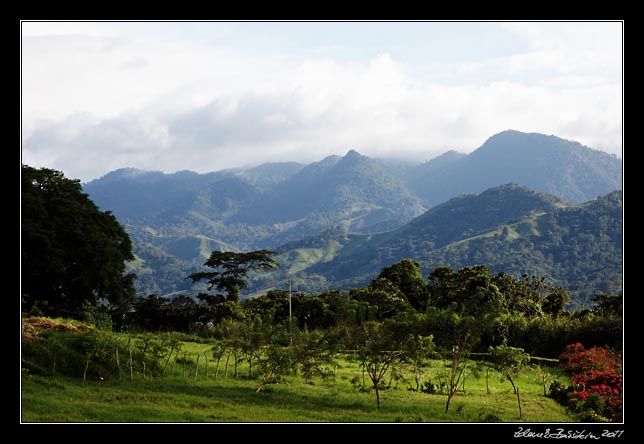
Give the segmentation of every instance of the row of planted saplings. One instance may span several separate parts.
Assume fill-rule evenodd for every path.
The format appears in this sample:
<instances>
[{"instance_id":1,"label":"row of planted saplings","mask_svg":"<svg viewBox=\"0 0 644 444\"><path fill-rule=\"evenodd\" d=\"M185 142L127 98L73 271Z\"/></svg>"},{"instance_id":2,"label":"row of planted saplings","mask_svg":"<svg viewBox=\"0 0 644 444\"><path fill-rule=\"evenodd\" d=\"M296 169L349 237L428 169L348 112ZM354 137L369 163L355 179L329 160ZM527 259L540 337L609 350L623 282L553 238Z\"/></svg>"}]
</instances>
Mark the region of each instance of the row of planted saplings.
<instances>
[{"instance_id":1,"label":"row of planted saplings","mask_svg":"<svg viewBox=\"0 0 644 444\"><path fill-rule=\"evenodd\" d=\"M23 366L41 373L67 375L100 382L113 378L134 380L137 374L143 378L176 375L180 369L181 376L191 376L196 380L201 374L209 378L213 359L216 363L213 377L218 378L222 364L225 377L229 377L229 370L232 366L235 378L239 376L238 367L239 359L242 355L241 351L222 342L203 353L196 353L183 350L182 343L177 336L171 333L155 335L149 333L134 335L128 335L126 339L112 334L89 332L68 333L53 331L41 335L40 340L23 344L22 352Z\"/></svg>"}]
</instances>

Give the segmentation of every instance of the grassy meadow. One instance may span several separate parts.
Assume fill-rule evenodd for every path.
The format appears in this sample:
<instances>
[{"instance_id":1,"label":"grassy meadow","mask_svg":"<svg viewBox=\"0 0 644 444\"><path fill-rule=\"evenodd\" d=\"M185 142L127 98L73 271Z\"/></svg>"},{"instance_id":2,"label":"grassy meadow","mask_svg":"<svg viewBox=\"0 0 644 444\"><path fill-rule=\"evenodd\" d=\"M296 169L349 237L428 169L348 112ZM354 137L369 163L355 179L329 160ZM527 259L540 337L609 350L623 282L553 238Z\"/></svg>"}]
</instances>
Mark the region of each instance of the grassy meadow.
<instances>
[{"instance_id":1,"label":"grassy meadow","mask_svg":"<svg viewBox=\"0 0 644 444\"><path fill-rule=\"evenodd\" d=\"M225 355L217 369L217 361L210 356L206 370L205 355L212 356L209 344L183 342L181 358L161 377L144 377L137 371L131 380L128 372L107 377L102 381L53 375L34 374L23 370L22 381L21 419L23 423L40 422L159 423L210 422L291 423L296 422L319 423L472 422L576 422L575 416L543 393L542 376L533 369L524 370L516 382L520 390L522 415L520 420L516 395L512 391L510 383L493 370L482 369L469 373L465 381L465 391L459 393L452 399L449 412L445 413L446 395L439 392L432 394L416 392L413 375L404 373L402 378L386 378L387 389L381 390L381 408L376 408L375 394L367 375L364 379L358 362L347 357L341 357L335 370L335 381L326 383L318 379L309 384L297 375L289 377L286 382L269 385L257 393L258 380L249 376L247 362L239 363L236 378L231 357L226 370ZM438 382L438 375L443 373L445 361L432 360L424 370L423 381Z\"/></svg>"}]
</instances>

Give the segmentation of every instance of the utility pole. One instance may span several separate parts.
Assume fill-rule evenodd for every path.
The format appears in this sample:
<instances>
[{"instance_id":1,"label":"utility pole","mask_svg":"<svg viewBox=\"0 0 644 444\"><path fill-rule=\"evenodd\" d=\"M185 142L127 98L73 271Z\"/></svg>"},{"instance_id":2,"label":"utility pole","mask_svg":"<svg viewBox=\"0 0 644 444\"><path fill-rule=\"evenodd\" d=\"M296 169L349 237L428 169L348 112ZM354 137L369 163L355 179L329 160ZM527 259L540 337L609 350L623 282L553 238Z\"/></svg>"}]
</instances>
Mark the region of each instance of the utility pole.
<instances>
[{"instance_id":1,"label":"utility pole","mask_svg":"<svg viewBox=\"0 0 644 444\"><path fill-rule=\"evenodd\" d=\"M289 330L290 342L292 346L292 338L293 340L292 333L292 292L291 277L289 273Z\"/></svg>"}]
</instances>

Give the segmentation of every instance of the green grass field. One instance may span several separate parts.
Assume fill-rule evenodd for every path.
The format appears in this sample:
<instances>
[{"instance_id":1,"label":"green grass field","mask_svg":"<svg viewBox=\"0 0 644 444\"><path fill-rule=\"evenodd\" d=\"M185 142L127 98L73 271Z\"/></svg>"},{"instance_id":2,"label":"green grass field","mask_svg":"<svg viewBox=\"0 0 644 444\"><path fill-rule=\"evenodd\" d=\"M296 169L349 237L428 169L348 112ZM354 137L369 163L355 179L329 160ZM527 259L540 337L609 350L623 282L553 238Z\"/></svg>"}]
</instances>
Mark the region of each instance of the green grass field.
<instances>
[{"instance_id":1,"label":"green grass field","mask_svg":"<svg viewBox=\"0 0 644 444\"><path fill-rule=\"evenodd\" d=\"M452 400L449 413L445 413L446 394L419 393L408 389L415 384L411 375L402 380L386 381L391 387L381 391L381 407L377 410L374 391L367 376L363 387L360 368L357 362L346 359L339 359L334 384L319 381L309 384L298 376L290 377L287 382L268 386L257 394L258 379L248 378L248 366L241 362L235 378L231 362L226 375L224 358L220 363L218 374L215 359L209 359L207 376L203 353L210 349L209 345L186 342L182 348L192 360L180 362L162 378L144 378L138 373L131 382L128 374L113 375L101 382L53 375L47 376L24 373L22 379L21 422L91 422L128 423L151 422L159 423L208 422L290 423L297 422L317 423L484 422L486 418L494 418L503 422L577 422L575 416L553 400L543 395L543 385L538 374L531 369L524 371L517 382L521 396L522 420L519 419L517 400L509 383L494 371L469 374L465 383L465 393L459 392ZM436 359L425 369L424 380L431 379L434 383L445 362ZM198 372L195 379L196 354L201 354Z\"/></svg>"}]
</instances>

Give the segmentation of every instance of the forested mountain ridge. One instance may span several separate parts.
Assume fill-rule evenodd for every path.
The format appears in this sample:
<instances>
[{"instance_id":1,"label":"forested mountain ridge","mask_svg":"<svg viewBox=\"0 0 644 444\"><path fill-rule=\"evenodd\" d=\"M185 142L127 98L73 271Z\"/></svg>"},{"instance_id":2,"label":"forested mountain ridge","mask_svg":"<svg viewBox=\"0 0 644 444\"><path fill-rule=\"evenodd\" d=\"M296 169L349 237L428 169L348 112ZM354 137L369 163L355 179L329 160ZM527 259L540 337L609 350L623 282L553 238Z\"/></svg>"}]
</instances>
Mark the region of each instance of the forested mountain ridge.
<instances>
[{"instance_id":1,"label":"forested mountain ridge","mask_svg":"<svg viewBox=\"0 0 644 444\"><path fill-rule=\"evenodd\" d=\"M470 212L467 199L490 188L513 182L537 191L549 191L550 204L557 206L589 200L621 188L621 159L553 136L506 131L491 137L482 147L467 155L452 150L423 164L371 158L350 149L345 156L332 156L307 165L295 162L273 163L201 174L184 170L170 174L132 169L121 169L83 185L84 190L101 209L113 212L131 236L137 260L131 266L138 273L137 290L141 293L166 294L190 289L190 285L182 278L201 265L211 249L242 251L264 248L284 250L284 244L308 242L316 238L329 240L324 248L292 249L288 253L298 265L290 268L301 273L316 272L307 279L321 287L332 285L343 273L320 274L312 267L323 259L329 263L338 253L347 254L358 239L373 238L381 242L389 236L391 245L398 246L395 237L406 238L407 231L416 229L409 222L422 223L420 216L432 219L424 227L434 235L423 236L422 248L425 255L452 243L492 228L488 223L508 223L498 217L513 209L499 200L475 219L463 218L454 206L445 224L435 228L437 211L452 197L458 197L463 212ZM368 260L378 264L393 254L386 242ZM522 209L536 203L514 201L515 217L520 217ZM329 237L329 229L342 231L342 237Z\"/></svg>"},{"instance_id":2,"label":"forested mountain ridge","mask_svg":"<svg viewBox=\"0 0 644 444\"><path fill-rule=\"evenodd\" d=\"M531 212L552 210L565 205L562 200L550 195L535 192L527 188L514 184L507 184L478 193L471 193L454 198L429 210L409 223L393 231L375 234L369 237L357 238L348 249L349 253L340 254L337 258L338 265L333 267L325 266L325 273L330 274L336 279L342 280L348 277L347 272L356 275L357 271L369 269L372 273L378 271L377 267L384 266L406 257L413 258L427 251L432 251L452 243L478 235L507 222L516 220ZM350 268L341 264L351 263Z\"/></svg>"},{"instance_id":3,"label":"forested mountain ridge","mask_svg":"<svg viewBox=\"0 0 644 444\"><path fill-rule=\"evenodd\" d=\"M536 190L559 196L567 201L578 203L589 200L614 190L622 188L622 162L618 157L555 136L509 130L493 135L479 148L467 155L459 157L453 155L446 159L435 159L441 161L440 169L431 161L418 168L411 177L409 185L423 200L428 207L438 204L452 197L471 192L476 192L505 183L518 183Z\"/></svg>"},{"instance_id":4,"label":"forested mountain ridge","mask_svg":"<svg viewBox=\"0 0 644 444\"><path fill-rule=\"evenodd\" d=\"M621 190L582 204L565 204L559 198L511 184L491 189L479 194L470 194L453 199L433 209L397 230L373 235L359 235L343 233L330 233L278 249L278 260L287 272L299 273L316 284L320 282L334 283L338 288L361 287L376 277L382 268L406 258L418 261L425 276L438 266L449 266L455 269L480 264L488 265L494 272L504 272L518 276L526 274L542 277L569 290L572 308L587 307L596 292L616 292L621 290L623 258L623 223ZM306 287L306 279L297 282Z\"/></svg>"}]
</instances>

